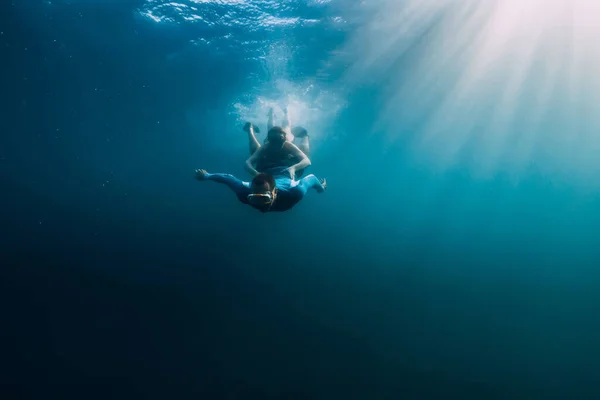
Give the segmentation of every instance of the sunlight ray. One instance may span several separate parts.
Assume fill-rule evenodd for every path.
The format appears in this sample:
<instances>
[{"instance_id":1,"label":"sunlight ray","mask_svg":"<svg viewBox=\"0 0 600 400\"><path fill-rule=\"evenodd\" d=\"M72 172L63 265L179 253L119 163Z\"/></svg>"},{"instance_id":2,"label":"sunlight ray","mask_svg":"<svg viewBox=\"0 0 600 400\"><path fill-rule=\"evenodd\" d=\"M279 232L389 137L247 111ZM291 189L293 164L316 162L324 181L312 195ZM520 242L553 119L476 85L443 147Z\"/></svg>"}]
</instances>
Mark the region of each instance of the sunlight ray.
<instances>
[{"instance_id":1,"label":"sunlight ray","mask_svg":"<svg viewBox=\"0 0 600 400\"><path fill-rule=\"evenodd\" d=\"M600 171L600 114L594 109L600 98L600 2L593 0L448 0L433 2L388 0L377 2L371 21L360 28L347 44L344 53L356 55L344 79L346 85L369 84L385 86L384 105L374 125L374 131L386 131L390 142L408 137L411 148L431 167L445 169L458 165L467 165L477 174L488 176L501 172L522 174L532 167L561 175L593 175L596 182L600 183L595 173Z\"/></svg>"}]
</instances>

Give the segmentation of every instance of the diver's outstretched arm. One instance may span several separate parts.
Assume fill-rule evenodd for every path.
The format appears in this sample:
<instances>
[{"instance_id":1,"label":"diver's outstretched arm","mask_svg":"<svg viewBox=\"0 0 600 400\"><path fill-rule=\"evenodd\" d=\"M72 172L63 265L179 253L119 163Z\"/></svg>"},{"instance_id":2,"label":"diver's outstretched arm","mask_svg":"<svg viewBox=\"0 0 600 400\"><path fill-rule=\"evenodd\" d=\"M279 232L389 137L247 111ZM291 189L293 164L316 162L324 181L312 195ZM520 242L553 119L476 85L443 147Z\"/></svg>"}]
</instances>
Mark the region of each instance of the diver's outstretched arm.
<instances>
[{"instance_id":1,"label":"diver's outstretched arm","mask_svg":"<svg viewBox=\"0 0 600 400\"><path fill-rule=\"evenodd\" d=\"M200 181L214 181L218 183L224 184L230 188L237 196L244 196L248 190L249 184L248 182L244 182L240 180L234 176L230 174L216 173L208 173L206 170L200 169L195 170L196 175L196 179Z\"/></svg>"}]
</instances>

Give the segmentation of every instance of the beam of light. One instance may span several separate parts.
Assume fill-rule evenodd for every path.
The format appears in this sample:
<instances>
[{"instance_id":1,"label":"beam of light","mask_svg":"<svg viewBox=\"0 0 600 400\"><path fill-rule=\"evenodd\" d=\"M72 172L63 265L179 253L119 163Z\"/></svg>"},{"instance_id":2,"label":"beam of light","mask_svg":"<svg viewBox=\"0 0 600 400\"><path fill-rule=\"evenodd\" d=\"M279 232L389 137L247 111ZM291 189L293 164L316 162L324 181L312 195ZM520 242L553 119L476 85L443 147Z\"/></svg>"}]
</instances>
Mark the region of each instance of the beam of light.
<instances>
[{"instance_id":1,"label":"beam of light","mask_svg":"<svg viewBox=\"0 0 600 400\"><path fill-rule=\"evenodd\" d=\"M382 0L367 4L370 20L361 26L344 51L354 59L344 81L352 85L370 83L385 87L384 104L375 123L375 131L385 131L390 142L401 141L429 166L442 169L467 165L475 175L489 176L507 172L518 178L532 171L562 178L580 178L600 184L600 112L595 110L600 101L600 0L441 0L435 1L407 0Z\"/></svg>"}]
</instances>

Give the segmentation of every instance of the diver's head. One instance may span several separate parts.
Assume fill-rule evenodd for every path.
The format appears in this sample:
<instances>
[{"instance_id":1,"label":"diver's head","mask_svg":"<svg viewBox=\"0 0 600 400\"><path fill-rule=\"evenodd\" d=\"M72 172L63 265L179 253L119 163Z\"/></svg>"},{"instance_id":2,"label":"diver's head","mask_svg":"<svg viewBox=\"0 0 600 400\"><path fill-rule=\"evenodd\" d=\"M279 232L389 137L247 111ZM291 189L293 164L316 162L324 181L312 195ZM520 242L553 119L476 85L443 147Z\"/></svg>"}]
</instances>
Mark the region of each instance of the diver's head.
<instances>
[{"instance_id":1,"label":"diver's head","mask_svg":"<svg viewBox=\"0 0 600 400\"><path fill-rule=\"evenodd\" d=\"M274 127L273 127L268 131L267 138L269 142L275 145L282 146L286 140L286 132L285 132L282 127L276 126Z\"/></svg>"},{"instance_id":2,"label":"diver's head","mask_svg":"<svg viewBox=\"0 0 600 400\"><path fill-rule=\"evenodd\" d=\"M250 205L260 211L265 212L269 211L276 198L277 194L275 180L271 174L261 173L256 175L252 181L250 186L251 192L247 198Z\"/></svg>"}]
</instances>

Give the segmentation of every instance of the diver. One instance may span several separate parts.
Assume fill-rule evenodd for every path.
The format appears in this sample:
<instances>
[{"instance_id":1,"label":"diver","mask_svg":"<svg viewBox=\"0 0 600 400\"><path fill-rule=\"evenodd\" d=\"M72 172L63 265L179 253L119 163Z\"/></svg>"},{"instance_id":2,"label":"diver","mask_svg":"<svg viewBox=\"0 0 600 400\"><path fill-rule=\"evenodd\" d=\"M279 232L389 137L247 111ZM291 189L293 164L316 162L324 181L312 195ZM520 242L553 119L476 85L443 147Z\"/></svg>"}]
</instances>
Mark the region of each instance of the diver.
<instances>
[{"instance_id":1,"label":"diver","mask_svg":"<svg viewBox=\"0 0 600 400\"><path fill-rule=\"evenodd\" d=\"M315 175L311 174L299 180L295 180L293 176L293 167L281 167L268 170L255 176L251 182L244 182L229 174L209 173L201 168L196 170L196 179L200 181L213 181L227 185L236 195L239 201L252 207L262 212L287 211L300 202L309 189L313 188L320 193L324 192L327 186L326 179L318 179Z\"/></svg>"},{"instance_id":2,"label":"diver","mask_svg":"<svg viewBox=\"0 0 600 400\"><path fill-rule=\"evenodd\" d=\"M289 118L286 110L284 110L285 116L282 127L273 126L273 112L271 108L268 115L268 123L269 131L263 147L256 138L255 130L252 124L246 123L244 130L248 132L250 141L250 157L246 162L246 168L254 177L251 182L244 182L230 174L210 173L202 169L196 169L196 179L200 181L210 180L227 185L236 195L239 201L263 212L276 211L287 211L297 204L312 187L319 193L324 192L327 186L326 180L317 178L313 173L301 179L295 180L311 163L305 152L299 148L309 149L308 135L305 128L299 127L294 130L290 129ZM300 139L297 147L293 142L296 138Z\"/></svg>"},{"instance_id":3,"label":"diver","mask_svg":"<svg viewBox=\"0 0 600 400\"><path fill-rule=\"evenodd\" d=\"M295 166L293 178L300 177L304 174L304 169L310 165L310 161L301 167L299 165L302 160L302 155L308 157L310 146L308 134L306 129L299 126L291 128L289 116L287 108L284 108L284 116L281 127L273 126L273 109L269 109L267 125L268 129L268 134L262 147L256 137L259 130L249 122L244 125L243 130L248 133L250 158L246 162L246 169L254 176L266 170L283 166Z\"/></svg>"}]
</instances>

